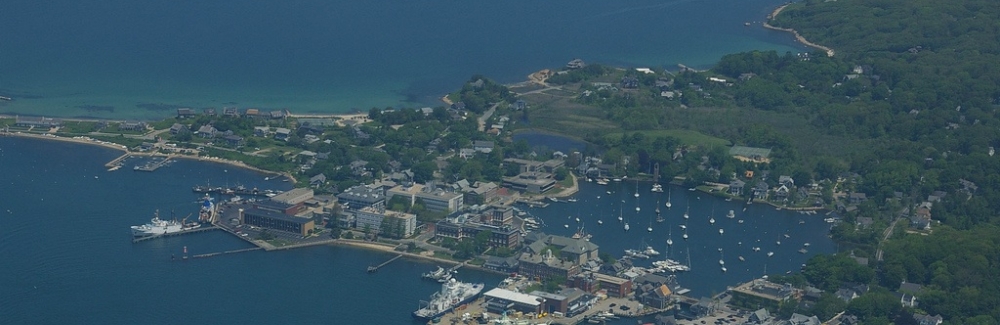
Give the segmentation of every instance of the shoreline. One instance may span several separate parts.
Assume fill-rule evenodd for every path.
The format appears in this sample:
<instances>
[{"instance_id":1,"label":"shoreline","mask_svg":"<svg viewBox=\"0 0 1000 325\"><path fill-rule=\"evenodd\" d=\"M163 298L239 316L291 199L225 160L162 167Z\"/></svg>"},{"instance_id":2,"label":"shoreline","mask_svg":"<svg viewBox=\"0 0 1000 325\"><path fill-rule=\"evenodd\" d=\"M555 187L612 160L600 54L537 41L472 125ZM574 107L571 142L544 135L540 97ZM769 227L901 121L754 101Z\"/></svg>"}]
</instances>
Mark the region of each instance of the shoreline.
<instances>
[{"instance_id":1,"label":"shoreline","mask_svg":"<svg viewBox=\"0 0 1000 325\"><path fill-rule=\"evenodd\" d=\"M297 179L289 173L268 170L248 165L241 161L230 160L214 157L206 157L182 155L175 155L160 153L155 153L133 152L119 144L99 142L95 140L89 140L70 138L53 135L15 132L0 132L0 136L12 136L33 139L50 140L78 144L101 146L105 148L117 150L129 155L135 156L156 157L167 157L175 159L186 159L195 160L203 162L212 162L250 170L263 174L280 175L290 179L290 182L297 183Z\"/></svg>"},{"instance_id":2,"label":"shoreline","mask_svg":"<svg viewBox=\"0 0 1000 325\"><path fill-rule=\"evenodd\" d=\"M357 240L340 239L336 239L326 244L333 246L341 246L358 249L363 249L402 255L411 258L425 261L429 261L451 265L462 265L462 268L469 268L484 272L502 275L507 275L507 274L464 262L445 259L437 257L395 250L395 246L390 246L386 244Z\"/></svg>"},{"instance_id":3,"label":"shoreline","mask_svg":"<svg viewBox=\"0 0 1000 325\"><path fill-rule=\"evenodd\" d=\"M835 51L831 48L819 44L813 43L809 41L795 30L790 28L783 28L774 26L769 24L770 21L777 17L778 14L791 4L789 3L778 7L772 12L762 24L763 27L767 29L786 32L793 34L793 35L797 41L807 46L817 49L825 51L828 57L832 57L835 55Z\"/></svg>"}]
</instances>

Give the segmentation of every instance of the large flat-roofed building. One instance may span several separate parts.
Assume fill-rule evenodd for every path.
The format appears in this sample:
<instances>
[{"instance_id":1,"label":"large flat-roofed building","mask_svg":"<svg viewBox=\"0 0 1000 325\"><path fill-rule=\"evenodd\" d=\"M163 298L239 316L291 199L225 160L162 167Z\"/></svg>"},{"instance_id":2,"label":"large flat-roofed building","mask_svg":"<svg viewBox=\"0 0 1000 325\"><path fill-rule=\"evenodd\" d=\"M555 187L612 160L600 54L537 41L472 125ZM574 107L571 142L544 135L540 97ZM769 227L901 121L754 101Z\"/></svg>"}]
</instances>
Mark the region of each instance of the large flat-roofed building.
<instances>
[{"instance_id":1,"label":"large flat-roofed building","mask_svg":"<svg viewBox=\"0 0 1000 325\"><path fill-rule=\"evenodd\" d=\"M795 298L801 294L799 290L794 288L789 284L778 284L762 279L756 279L740 285L730 290L733 303L739 306L758 308L763 307L772 310L776 310L781 303L789 299Z\"/></svg>"},{"instance_id":2,"label":"large flat-roofed building","mask_svg":"<svg viewBox=\"0 0 1000 325\"><path fill-rule=\"evenodd\" d=\"M402 196L408 199L412 206L419 199L424 205L426 209L439 212L450 212L457 211L464 204L462 193L449 192L437 189L433 189L421 184L414 184L410 185L398 185L387 190L386 191L387 200L391 200L394 196Z\"/></svg>"},{"instance_id":3,"label":"large flat-roofed building","mask_svg":"<svg viewBox=\"0 0 1000 325\"><path fill-rule=\"evenodd\" d=\"M597 273L592 273L594 278L599 284L600 288L605 289L609 297L616 297L623 298L632 294L632 281L625 279L603 274Z\"/></svg>"},{"instance_id":4,"label":"large flat-roofed building","mask_svg":"<svg viewBox=\"0 0 1000 325\"><path fill-rule=\"evenodd\" d=\"M346 211L356 211L367 207L371 207L377 209L385 209L386 198L383 189L367 185L359 185L350 188L337 195L338 201L344 206Z\"/></svg>"},{"instance_id":5,"label":"large flat-roofed building","mask_svg":"<svg viewBox=\"0 0 1000 325\"><path fill-rule=\"evenodd\" d=\"M514 249L521 245L521 238L519 230L509 225L503 225L497 226L473 221L477 219L467 214L464 214L456 217L446 218L439 221L435 224L435 235L437 236L459 240L466 238L473 238L481 232L489 230L492 234L488 243L492 247L503 247Z\"/></svg>"},{"instance_id":6,"label":"large flat-roofed building","mask_svg":"<svg viewBox=\"0 0 1000 325\"><path fill-rule=\"evenodd\" d=\"M368 229L390 237L404 238L412 236L416 227L416 216L412 214L388 210L380 210L368 207L355 212L356 223L358 229ZM383 225L391 228L389 229L382 229Z\"/></svg>"},{"instance_id":7,"label":"large flat-roofed building","mask_svg":"<svg viewBox=\"0 0 1000 325\"><path fill-rule=\"evenodd\" d=\"M240 219L241 223L268 229L297 234L303 236L309 235L309 232L314 229L314 222L312 219L289 216L281 213L251 207L240 210Z\"/></svg>"},{"instance_id":8,"label":"large flat-roofed building","mask_svg":"<svg viewBox=\"0 0 1000 325\"><path fill-rule=\"evenodd\" d=\"M538 233L538 240L531 242L528 246L528 252L536 254L542 254L547 250L549 246L557 247L559 251L558 259L581 265L590 260L598 260L599 256L598 252L599 246L591 242L584 239L575 239L561 236L549 235Z\"/></svg>"},{"instance_id":9,"label":"large flat-roofed building","mask_svg":"<svg viewBox=\"0 0 1000 325\"><path fill-rule=\"evenodd\" d=\"M568 279L581 272L581 265L557 258L549 249L542 253L524 252L519 258L519 273L530 278L545 279L560 277Z\"/></svg>"},{"instance_id":10,"label":"large flat-roofed building","mask_svg":"<svg viewBox=\"0 0 1000 325\"><path fill-rule=\"evenodd\" d=\"M314 197L314 191L310 188L296 188L291 190L281 193L270 198L273 201L280 202L293 205L302 203Z\"/></svg>"},{"instance_id":11,"label":"large flat-roofed building","mask_svg":"<svg viewBox=\"0 0 1000 325\"><path fill-rule=\"evenodd\" d=\"M44 117L20 116L15 116L15 125L19 126L28 127L53 127L61 125L62 122L61 119L48 118Z\"/></svg>"},{"instance_id":12,"label":"large flat-roofed building","mask_svg":"<svg viewBox=\"0 0 1000 325\"><path fill-rule=\"evenodd\" d=\"M484 294L487 312L498 314L517 311L525 313L540 313L543 298L527 294L512 291L500 288L494 288Z\"/></svg>"},{"instance_id":13,"label":"large flat-roofed building","mask_svg":"<svg viewBox=\"0 0 1000 325\"><path fill-rule=\"evenodd\" d=\"M503 185L509 188L520 191L536 193L543 193L553 188L556 183L553 174L541 172L523 172L516 176L503 178Z\"/></svg>"},{"instance_id":14,"label":"large flat-roofed building","mask_svg":"<svg viewBox=\"0 0 1000 325\"><path fill-rule=\"evenodd\" d=\"M541 291L534 291L529 294L531 295L543 298L542 305L543 312L561 312L567 317L572 317L587 310L596 301L596 297L592 296L582 290L574 288L568 288L562 290L557 293L552 293Z\"/></svg>"}]
</instances>

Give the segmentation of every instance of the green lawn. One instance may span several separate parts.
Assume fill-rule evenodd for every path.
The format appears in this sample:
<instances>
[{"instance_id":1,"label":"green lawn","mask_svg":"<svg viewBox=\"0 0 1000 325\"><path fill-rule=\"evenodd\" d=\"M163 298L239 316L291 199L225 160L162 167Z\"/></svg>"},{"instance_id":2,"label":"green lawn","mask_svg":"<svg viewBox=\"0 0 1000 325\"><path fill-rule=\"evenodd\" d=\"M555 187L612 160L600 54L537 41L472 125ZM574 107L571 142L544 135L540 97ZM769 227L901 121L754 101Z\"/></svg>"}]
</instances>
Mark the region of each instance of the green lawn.
<instances>
[{"instance_id":1,"label":"green lawn","mask_svg":"<svg viewBox=\"0 0 1000 325\"><path fill-rule=\"evenodd\" d=\"M692 130L673 129L671 130L650 130L630 131L626 133L631 134L637 132L643 133L646 137L652 137L667 136L679 139L683 144L709 148L717 146L731 146L731 141L711 136ZM617 139L621 137L622 132L610 133L605 135L605 139Z\"/></svg>"}]
</instances>

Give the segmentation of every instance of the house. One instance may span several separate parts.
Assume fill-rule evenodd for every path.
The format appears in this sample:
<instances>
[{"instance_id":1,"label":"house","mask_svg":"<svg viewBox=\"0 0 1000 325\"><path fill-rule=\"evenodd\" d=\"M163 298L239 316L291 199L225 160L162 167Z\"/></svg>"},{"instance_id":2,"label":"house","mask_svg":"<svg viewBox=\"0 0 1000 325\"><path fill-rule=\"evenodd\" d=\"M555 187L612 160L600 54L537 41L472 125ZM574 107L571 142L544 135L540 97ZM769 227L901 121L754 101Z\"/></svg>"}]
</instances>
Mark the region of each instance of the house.
<instances>
[{"instance_id":1,"label":"house","mask_svg":"<svg viewBox=\"0 0 1000 325\"><path fill-rule=\"evenodd\" d=\"M815 316L807 316L797 313L793 313L789 321L789 325L820 325L823 323Z\"/></svg>"},{"instance_id":2,"label":"house","mask_svg":"<svg viewBox=\"0 0 1000 325\"><path fill-rule=\"evenodd\" d=\"M494 147L494 143L491 141L480 141L478 140L473 142L473 149L478 152L486 153L487 154L491 153Z\"/></svg>"},{"instance_id":3,"label":"house","mask_svg":"<svg viewBox=\"0 0 1000 325\"><path fill-rule=\"evenodd\" d=\"M228 116L235 117L239 116L239 112L238 108L234 107L224 107L223 110L223 115Z\"/></svg>"},{"instance_id":4,"label":"house","mask_svg":"<svg viewBox=\"0 0 1000 325\"><path fill-rule=\"evenodd\" d=\"M309 184L312 186L322 186L327 180L326 176L322 173L321 173L314 176L309 179Z\"/></svg>"},{"instance_id":5,"label":"house","mask_svg":"<svg viewBox=\"0 0 1000 325\"><path fill-rule=\"evenodd\" d=\"M849 202L852 204L859 204L867 200L867 197L865 193L864 193L854 192L856 193L851 193L849 197Z\"/></svg>"},{"instance_id":6,"label":"house","mask_svg":"<svg viewBox=\"0 0 1000 325\"><path fill-rule=\"evenodd\" d=\"M349 167L354 175L361 176L365 176L371 173L364 168L369 163L364 160L355 160L350 163Z\"/></svg>"},{"instance_id":7,"label":"house","mask_svg":"<svg viewBox=\"0 0 1000 325\"><path fill-rule=\"evenodd\" d=\"M775 195L775 199L779 201L783 201L787 200L790 194L790 190L787 186L782 184L774 191Z\"/></svg>"},{"instance_id":8,"label":"house","mask_svg":"<svg viewBox=\"0 0 1000 325\"><path fill-rule=\"evenodd\" d=\"M516 100L512 106L512 108L515 110L523 110L527 108L528 106L526 102L524 100L518 99L517 102Z\"/></svg>"},{"instance_id":9,"label":"house","mask_svg":"<svg viewBox=\"0 0 1000 325\"><path fill-rule=\"evenodd\" d=\"M840 299L846 302L848 302L858 297L858 294L853 290L846 288L842 288L837 291L836 290L835 296Z\"/></svg>"},{"instance_id":10,"label":"house","mask_svg":"<svg viewBox=\"0 0 1000 325\"><path fill-rule=\"evenodd\" d=\"M203 111L206 116L215 116L216 114L216 110L213 108L207 108Z\"/></svg>"},{"instance_id":11,"label":"house","mask_svg":"<svg viewBox=\"0 0 1000 325\"><path fill-rule=\"evenodd\" d=\"M282 141L287 141L290 136L291 130L287 128L276 128L275 130L275 134L274 138L277 140Z\"/></svg>"},{"instance_id":12,"label":"house","mask_svg":"<svg viewBox=\"0 0 1000 325\"><path fill-rule=\"evenodd\" d=\"M313 124L308 122L306 122L301 125L298 129L305 132L306 133L315 135L319 135L323 134L324 130L323 126Z\"/></svg>"},{"instance_id":13,"label":"house","mask_svg":"<svg viewBox=\"0 0 1000 325\"><path fill-rule=\"evenodd\" d=\"M215 137L216 133L218 133L218 130L216 129L211 125L206 124L206 125L201 126L196 133L198 135L203 138L211 138Z\"/></svg>"},{"instance_id":14,"label":"house","mask_svg":"<svg viewBox=\"0 0 1000 325\"><path fill-rule=\"evenodd\" d=\"M260 116L260 112L259 109L253 108L249 108L251 109L247 109L245 113L245 116L251 118L259 117Z\"/></svg>"},{"instance_id":15,"label":"house","mask_svg":"<svg viewBox=\"0 0 1000 325\"><path fill-rule=\"evenodd\" d=\"M145 131L147 128L147 124L144 122L131 121L122 122L119 126L119 130L128 131Z\"/></svg>"},{"instance_id":16,"label":"house","mask_svg":"<svg viewBox=\"0 0 1000 325\"><path fill-rule=\"evenodd\" d=\"M730 182L728 189L728 193L731 195L738 196L742 195L742 191L746 184L742 181L738 179L735 179Z\"/></svg>"},{"instance_id":17,"label":"house","mask_svg":"<svg viewBox=\"0 0 1000 325\"><path fill-rule=\"evenodd\" d=\"M914 295L919 295L922 291L922 285L913 283L909 283L905 281L903 281L896 292L906 293Z\"/></svg>"},{"instance_id":18,"label":"house","mask_svg":"<svg viewBox=\"0 0 1000 325\"><path fill-rule=\"evenodd\" d=\"M586 65L584 61L580 59L573 59L566 64L566 68L571 70L575 69L579 69L585 67Z\"/></svg>"},{"instance_id":19,"label":"house","mask_svg":"<svg viewBox=\"0 0 1000 325\"><path fill-rule=\"evenodd\" d=\"M869 228L871 227L873 223L873 219L870 217L858 217L856 220L858 226L864 229Z\"/></svg>"},{"instance_id":20,"label":"house","mask_svg":"<svg viewBox=\"0 0 1000 325\"><path fill-rule=\"evenodd\" d=\"M469 159L474 157L476 152L474 149L468 148L461 148L463 149L459 149L459 153L458 156L463 159Z\"/></svg>"},{"instance_id":21,"label":"house","mask_svg":"<svg viewBox=\"0 0 1000 325\"><path fill-rule=\"evenodd\" d=\"M748 318L748 322L752 324L763 324L768 321L771 317L769 313L766 308L762 308L757 310L750 314Z\"/></svg>"},{"instance_id":22,"label":"house","mask_svg":"<svg viewBox=\"0 0 1000 325\"><path fill-rule=\"evenodd\" d=\"M896 292L895 294L899 301L903 307L915 308L918 304L917 298L913 295L905 293Z\"/></svg>"},{"instance_id":23,"label":"house","mask_svg":"<svg viewBox=\"0 0 1000 325\"><path fill-rule=\"evenodd\" d=\"M177 111L177 118L181 119L190 118L195 116L195 113L193 109L189 108L178 108Z\"/></svg>"},{"instance_id":24,"label":"house","mask_svg":"<svg viewBox=\"0 0 1000 325\"><path fill-rule=\"evenodd\" d=\"M254 127L254 135L260 137L264 137L268 135L271 132L269 127L265 126L256 126L258 127Z\"/></svg>"},{"instance_id":25,"label":"house","mask_svg":"<svg viewBox=\"0 0 1000 325\"><path fill-rule=\"evenodd\" d=\"M286 117L286 115L284 111L278 110L274 110L276 111L272 111L269 113L269 117L272 119L281 119Z\"/></svg>"},{"instance_id":26,"label":"house","mask_svg":"<svg viewBox=\"0 0 1000 325\"><path fill-rule=\"evenodd\" d=\"M189 132L189 130L187 126L179 123L175 123L170 127L169 132L170 134L175 135L183 133Z\"/></svg>"},{"instance_id":27,"label":"house","mask_svg":"<svg viewBox=\"0 0 1000 325\"><path fill-rule=\"evenodd\" d=\"M913 317L917 322L918 325L940 325L943 321L943 317L939 315L932 316L928 315L914 314Z\"/></svg>"},{"instance_id":28,"label":"house","mask_svg":"<svg viewBox=\"0 0 1000 325\"><path fill-rule=\"evenodd\" d=\"M224 138L229 145L236 147L242 146L244 143L244 138L240 136L234 135L226 135Z\"/></svg>"},{"instance_id":29,"label":"house","mask_svg":"<svg viewBox=\"0 0 1000 325\"><path fill-rule=\"evenodd\" d=\"M769 186L764 182L759 182L753 187L752 192L754 199L759 200L766 200L768 196L768 192Z\"/></svg>"},{"instance_id":30,"label":"house","mask_svg":"<svg viewBox=\"0 0 1000 325\"><path fill-rule=\"evenodd\" d=\"M460 102L453 103L451 106L452 109L461 111L466 109L466 105L465 103L460 101Z\"/></svg>"},{"instance_id":31,"label":"house","mask_svg":"<svg viewBox=\"0 0 1000 325\"><path fill-rule=\"evenodd\" d=\"M784 175L780 175L779 178L778 183L785 186L789 188L794 188L794 179L790 176Z\"/></svg>"}]
</instances>

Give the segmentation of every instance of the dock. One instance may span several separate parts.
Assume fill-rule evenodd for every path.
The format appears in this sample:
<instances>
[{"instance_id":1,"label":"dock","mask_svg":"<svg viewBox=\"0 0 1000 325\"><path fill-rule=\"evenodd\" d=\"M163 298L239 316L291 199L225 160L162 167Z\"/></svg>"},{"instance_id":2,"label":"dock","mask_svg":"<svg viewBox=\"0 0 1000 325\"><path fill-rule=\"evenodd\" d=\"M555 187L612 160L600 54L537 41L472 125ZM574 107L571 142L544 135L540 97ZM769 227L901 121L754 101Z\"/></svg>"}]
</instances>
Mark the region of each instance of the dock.
<instances>
[{"instance_id":1,"label":"dock","mask_svg":"<svg viewBox=\"0 0 1000 325\"><path fill-rule=\"evenodd\" d=\"M246 252L259 250L263 249L260 247L254 247L250 248L240 249L220 252L201 254L191 256L194 258L204 258L216 256Z\"/></svg>"},{"instance_id":2,"label":"dock","mask_svg":"<svg viewBox=\"0 0 1000 325\"><path fill-rule=\"evenodd\" d=\"M370 266L367 268L367 272L370 273L374 273L378 271L378 269L402 257L404 255L400 254L376 266Z\"/></svg>"},{"instance_id":3,"label":"dock","mask_svg":"<svg viewBox=\"0 0 1000 325\"><path fill-rule=\"evenodd\" d=\"M221 229L215 226L209 226L205 227L202 227L176 232L150 236L135 238L131 241L134 243L137 243L149 240L160 238L180 235L208 231Z\"/></svg>"},{"instance_id":4,"label":"dock","mask_svg":"<svg viewBox=\"0 0 1000 325\"><path fill-rule=\"evenodd\" d=\"M130 157L132 155L131 154L127 152L122 155L116 158L105 164L105 167L108 168L120 167L121 163L126 159Z\"/></svg>"},{"instance_id":5,"label":"dock","mask_svg":"<svg viewBox=\"0 0 1000 325\"><path fill-rule=\"evenodd\" d=\"M150 162L144 165L140 166L135 166L133 170L140 171L152 172L162 167L171 162L172 157L169 156L159 161Z\"/></svg>"}]
</instances>

